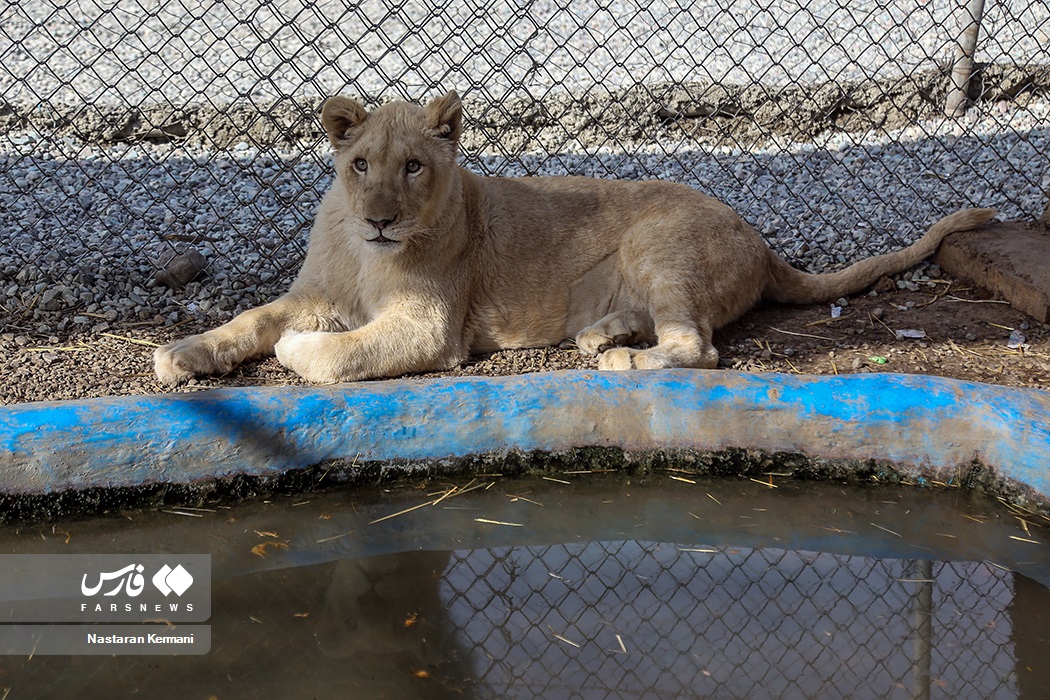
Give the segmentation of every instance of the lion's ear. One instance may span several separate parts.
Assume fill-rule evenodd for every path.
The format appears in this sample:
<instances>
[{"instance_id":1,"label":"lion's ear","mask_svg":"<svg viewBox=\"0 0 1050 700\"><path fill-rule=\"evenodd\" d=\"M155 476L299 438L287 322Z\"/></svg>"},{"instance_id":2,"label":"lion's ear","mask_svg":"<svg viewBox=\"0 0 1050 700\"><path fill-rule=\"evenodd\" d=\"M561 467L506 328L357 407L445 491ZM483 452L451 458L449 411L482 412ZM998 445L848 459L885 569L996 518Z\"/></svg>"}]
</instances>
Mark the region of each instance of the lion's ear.
<instances>
[{"instance_id":1,"label":"lion's ear","mask_svg":"<svg viewBox=\"0 0 1050 700\"><path fill-rule=\"evenodd\" d=\"M434 136L458 143L462 134L462 103L458 94L453 90L441 97L435 98L427 104L425 110L427 127Z\"/></svg>"},{"instance_id":2,"label":"lion's ear","mask_svg":"<svg viewBox=\"0 0 1050 700\"><path fill-rule=\"evenodd\" d=\"M326 100L322 108L322 123L328 135L333 148L337 148L348 139L348 133L363 124L369 115L364 107L357 101L341 96L336 96Z\"/></svg>"}]
</instances>

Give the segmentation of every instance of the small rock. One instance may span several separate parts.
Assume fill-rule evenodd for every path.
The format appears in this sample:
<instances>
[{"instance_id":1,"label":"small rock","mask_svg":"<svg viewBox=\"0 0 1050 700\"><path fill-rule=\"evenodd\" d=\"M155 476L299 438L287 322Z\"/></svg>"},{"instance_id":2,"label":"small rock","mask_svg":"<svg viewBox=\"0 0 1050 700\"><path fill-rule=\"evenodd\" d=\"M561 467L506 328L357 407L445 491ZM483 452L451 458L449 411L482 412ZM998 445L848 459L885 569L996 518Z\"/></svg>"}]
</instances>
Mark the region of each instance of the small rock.
<instances>
[{"instance_id":1,"label":"small rock","mask_svg":"<svg viewBox=\"0 0 1050 700\"><path fill-rule=\"evenodd\" d=\"M197 251L192 250L185 253L174 256L165 266L163 270L156 273L154 280L172 289L180 289L204 271L208 264L206 258Z\"/></svg>"},{"instance_id":2,"label":"small rock","mask_svg":"<svg viewBox=\"0 0 1050 700\"><path fill-rule=\"evenodd\" d=\"M873 290L879 293L887 293L896 289L897 285L888 277L884 276L878 280L873 287Z\"/></svg>"}]
</instances>

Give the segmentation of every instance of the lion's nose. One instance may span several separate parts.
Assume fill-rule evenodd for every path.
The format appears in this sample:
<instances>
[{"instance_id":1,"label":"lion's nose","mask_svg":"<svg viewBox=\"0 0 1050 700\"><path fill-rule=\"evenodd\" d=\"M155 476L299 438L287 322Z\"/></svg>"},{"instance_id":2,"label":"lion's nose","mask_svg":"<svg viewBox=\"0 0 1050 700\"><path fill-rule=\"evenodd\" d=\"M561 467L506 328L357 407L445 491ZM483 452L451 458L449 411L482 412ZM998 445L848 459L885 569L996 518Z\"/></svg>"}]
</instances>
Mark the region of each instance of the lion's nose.
<instances>
[{"instance_id":1,"label":"lion's nose","mask_svg":"<svg viewBox=\"0 0 1050 700\"><path fill-rule=\"evenodd\" d=\"M392 223L393 219L376 219L368 218L367 221L375 228L380 231L384 230L386 226Z\"/></svg>"}]
</instances>

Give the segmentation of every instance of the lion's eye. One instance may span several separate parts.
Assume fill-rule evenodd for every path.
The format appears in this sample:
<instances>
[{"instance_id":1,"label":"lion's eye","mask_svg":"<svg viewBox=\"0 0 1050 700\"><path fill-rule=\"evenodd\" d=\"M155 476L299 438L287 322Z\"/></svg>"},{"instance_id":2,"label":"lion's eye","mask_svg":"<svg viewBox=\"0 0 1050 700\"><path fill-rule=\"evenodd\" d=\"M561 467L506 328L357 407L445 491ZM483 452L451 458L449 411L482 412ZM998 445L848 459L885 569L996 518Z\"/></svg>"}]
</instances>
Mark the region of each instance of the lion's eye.
<instances>
[{"instance_id":1,"label":"lion's eye","mask_svg":"<svg viewBox=\"0 0 1050 700\"><path fill-rule=\"evenodd\" d=\"M353 166L356 171L363 174L367 171L368 167L368 162L363 158L358 158L353 161Z\"/></svg>"},{"instance_id":2,"label":"lion's eye","mask_svg":"<svg viewBox=\"0 0 1050 700\"><path fill-rule=\"evenodd\" d=\"M409 160L406 164L405 169L407 173L412 174L418 173L422 169L422 165L419 161L415 160Z\"/></svg>"}]
</instances>

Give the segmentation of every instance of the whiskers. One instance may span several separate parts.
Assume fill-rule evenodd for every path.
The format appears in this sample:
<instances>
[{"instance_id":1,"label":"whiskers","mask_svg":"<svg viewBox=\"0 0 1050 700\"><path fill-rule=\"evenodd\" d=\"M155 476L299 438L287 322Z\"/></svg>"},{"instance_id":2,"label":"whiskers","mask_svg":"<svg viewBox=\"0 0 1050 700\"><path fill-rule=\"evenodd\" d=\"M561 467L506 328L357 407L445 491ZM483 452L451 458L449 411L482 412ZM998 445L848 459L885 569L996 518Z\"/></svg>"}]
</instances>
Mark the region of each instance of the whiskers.
<instances>
[{"instance_id":1,"label":"whiskers","mask_svg":"<svg viewBox=\"0 0 1050 700\"><path fill-rule=\"evenodd\" d=\"M433 226L428 227L420 226L418 227L410 228L410 234L406 237L407 239L430 240L436 239L442 235L443 230L441 227Z\"/></svg>"}]
</instances>

